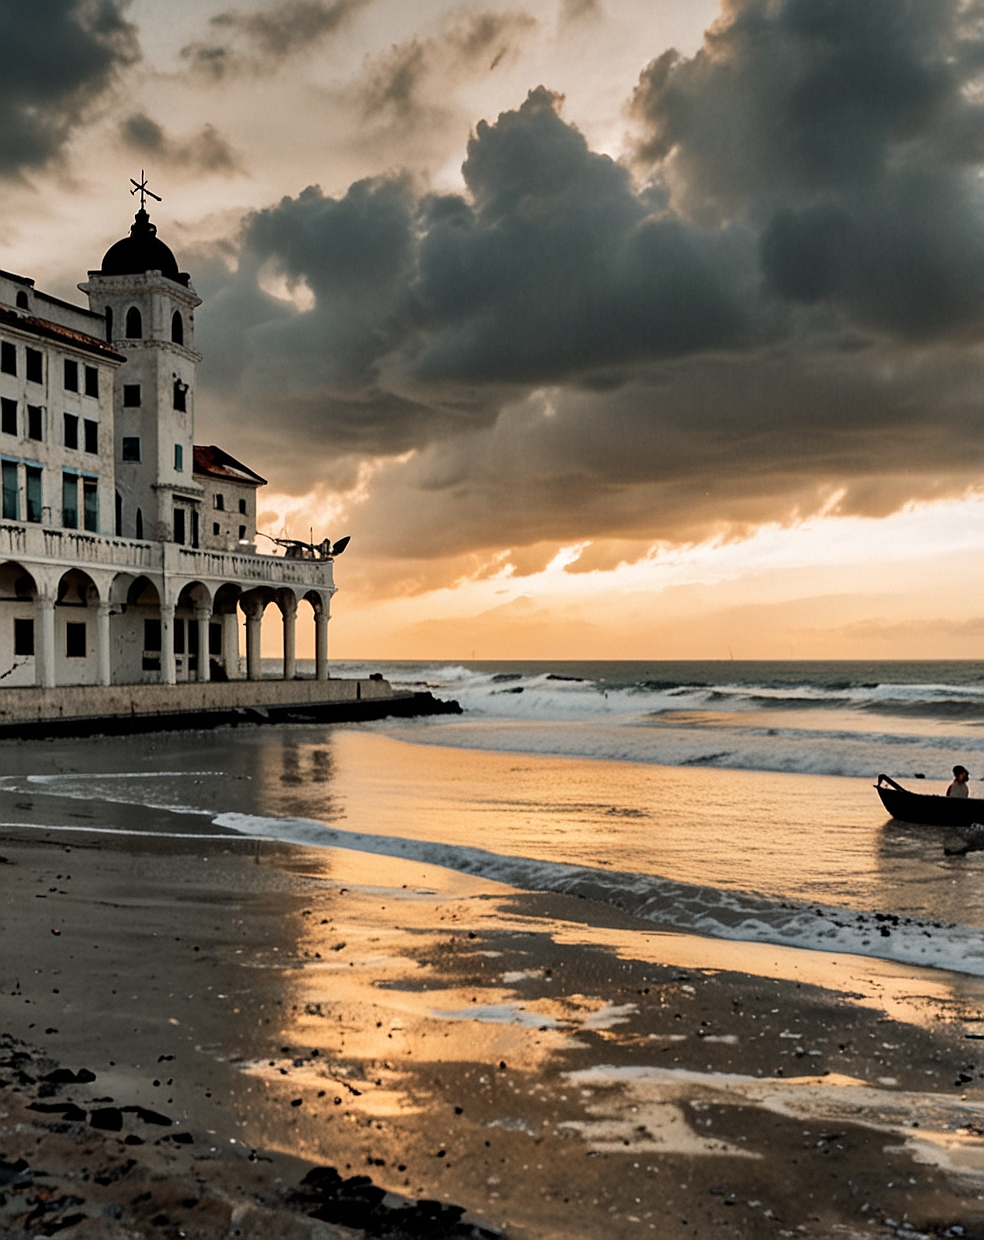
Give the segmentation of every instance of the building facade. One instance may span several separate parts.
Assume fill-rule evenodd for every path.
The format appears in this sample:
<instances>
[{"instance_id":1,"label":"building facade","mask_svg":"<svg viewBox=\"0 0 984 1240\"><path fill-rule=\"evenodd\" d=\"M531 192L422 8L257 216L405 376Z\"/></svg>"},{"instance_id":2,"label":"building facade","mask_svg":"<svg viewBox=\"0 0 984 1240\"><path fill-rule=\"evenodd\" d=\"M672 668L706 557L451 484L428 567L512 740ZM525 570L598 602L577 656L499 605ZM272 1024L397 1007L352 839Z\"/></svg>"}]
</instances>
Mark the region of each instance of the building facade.
<instances>
[{"instance_id":1,"label":"building facade","mask_svg":"<svg viewBox=\"0 0 984 1240\"><path fill-rule=\"evenodd\" d=\"M299 613L315 625L315 676L328 679L327 629L334 586L332 559L292 559L256 551L256 491L266 480L215 445L194 444L196 371L194 312L201 301L142 207L128 236L114 245L80 288L90 301L87 309L37 291L31 279L0 271L0 471L3 477L0 528L0 687L260 679L260 628L265 609L273 603L283 619L283 677L296 677L296 629Z\"/></svg>"}]
</instances>

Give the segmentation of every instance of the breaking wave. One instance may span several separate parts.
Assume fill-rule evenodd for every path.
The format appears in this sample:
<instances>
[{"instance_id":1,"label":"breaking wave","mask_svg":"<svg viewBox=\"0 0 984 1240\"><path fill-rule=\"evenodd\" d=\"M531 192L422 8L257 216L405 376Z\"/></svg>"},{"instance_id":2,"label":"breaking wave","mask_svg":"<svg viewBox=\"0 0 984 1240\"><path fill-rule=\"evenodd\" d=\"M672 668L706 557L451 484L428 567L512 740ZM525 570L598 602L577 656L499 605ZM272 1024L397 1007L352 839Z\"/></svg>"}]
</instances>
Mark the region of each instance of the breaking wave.
<instances>
[{"instance_id":1,"label":"breaking wave","mask_svg":"<svg viewBox=\"0 0 984 1240\"><path fill-rule=\"evenodd\" d=\"M346 676L380 670L398 687L430 688L437 696L457 698L464 711L463 717L383 724L385 731L426 743L505 751L693 766L868 777L883 771L897 777L947 778L956 760L984 776L984 663L717 663L425 664L344 664L338 668Z\"/></svg>"},{"instance_id":2,"label":"breaking wave","mask_svg":"<svg viewBox=\"0 0 984 1240\"><path fill-rule=\"evenodd\" d=\"M310 846L340 848L397 857L479 876L525 890L563 893L616 907L634 916L679 930L711 937L875 957L896 962L984 976L984 940L979 929L922 917L768 899L755 894L678 882L661 876L594 869L501 854L466 846L337 830L317 821L225 812L214 818L214 825L252 836Z\"/></svg>"}]
</instances>

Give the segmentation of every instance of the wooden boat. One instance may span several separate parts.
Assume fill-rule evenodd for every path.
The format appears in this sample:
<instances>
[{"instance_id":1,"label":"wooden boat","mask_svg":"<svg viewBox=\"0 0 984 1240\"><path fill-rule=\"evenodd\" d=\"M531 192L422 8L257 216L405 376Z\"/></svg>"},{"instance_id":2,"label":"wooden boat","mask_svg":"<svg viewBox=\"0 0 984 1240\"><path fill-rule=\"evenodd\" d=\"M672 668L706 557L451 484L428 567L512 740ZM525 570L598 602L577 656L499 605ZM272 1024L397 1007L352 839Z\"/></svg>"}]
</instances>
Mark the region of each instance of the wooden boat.
<instances>
[{"instance_id":1,"label":"wooden boat","mask_svg":"<svg viewBox=\"0 0 984 1240\"><path fill-rule=\"evenodd\" d=\"M970 797L966 798L957 798L940 795L914 793L905 789L887 775L880 774L875 788L885 808L893 818L908 823L949 827L966 827L984 825L984 799Z\"/></svg>"}]
</instances>

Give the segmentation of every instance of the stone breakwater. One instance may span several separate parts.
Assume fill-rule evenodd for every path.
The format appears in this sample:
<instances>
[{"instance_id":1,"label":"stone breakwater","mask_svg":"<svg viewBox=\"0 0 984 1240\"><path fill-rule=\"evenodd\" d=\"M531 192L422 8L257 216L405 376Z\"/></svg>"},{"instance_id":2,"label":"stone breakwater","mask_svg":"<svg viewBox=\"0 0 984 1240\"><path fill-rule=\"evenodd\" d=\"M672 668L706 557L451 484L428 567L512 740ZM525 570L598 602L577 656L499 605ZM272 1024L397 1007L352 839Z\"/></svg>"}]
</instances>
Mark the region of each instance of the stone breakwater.
<instances>
[{"instance_id":1,"label":"stone breakwater","mask_svg":"<svg viewBox=\"0 0 984 1240\"><path fill-rule=\"evenodd\" d=\"M0 737L33 738L191 729L243 723L334 722L366 720L388 717L462 713L457 702L437 699L429 692L401 692L381 678L360 679L235 681L166 685L73 686L48 689L29 688L0 689Z\"/></svg>"}]
</instances>

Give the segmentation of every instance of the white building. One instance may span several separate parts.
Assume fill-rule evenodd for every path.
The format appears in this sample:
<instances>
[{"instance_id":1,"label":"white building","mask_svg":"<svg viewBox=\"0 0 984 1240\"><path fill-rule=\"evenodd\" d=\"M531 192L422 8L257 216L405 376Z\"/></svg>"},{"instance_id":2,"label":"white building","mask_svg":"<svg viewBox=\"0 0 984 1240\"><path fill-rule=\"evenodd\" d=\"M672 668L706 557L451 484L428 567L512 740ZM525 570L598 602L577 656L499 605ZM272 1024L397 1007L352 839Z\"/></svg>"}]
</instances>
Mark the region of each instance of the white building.
<instances>
[{"instance_id":1,"label":"white building","mask_svg":"<svg viewBox=\"0 0 984 1240\"><path fill-rule=\"evenodd\" d=\"M316 678L327 679L327 628L333 592L332 560L287 558L256 553L256 489L266 481L218 447L194 445L196 367L194 312L201 302L142 207L128 237L114 244L80 289L88 295L88 310L38 292L32 280L0 271L0 469L2 473L2 519L0 523L0 687L114 684L260 677L260 625L265 607L273 602L283 617L284 679L296 675L295 630L300 606L315 624ZM240 617L245 621L245 668L240 653Z\"/></svg>"}]
</instances>

